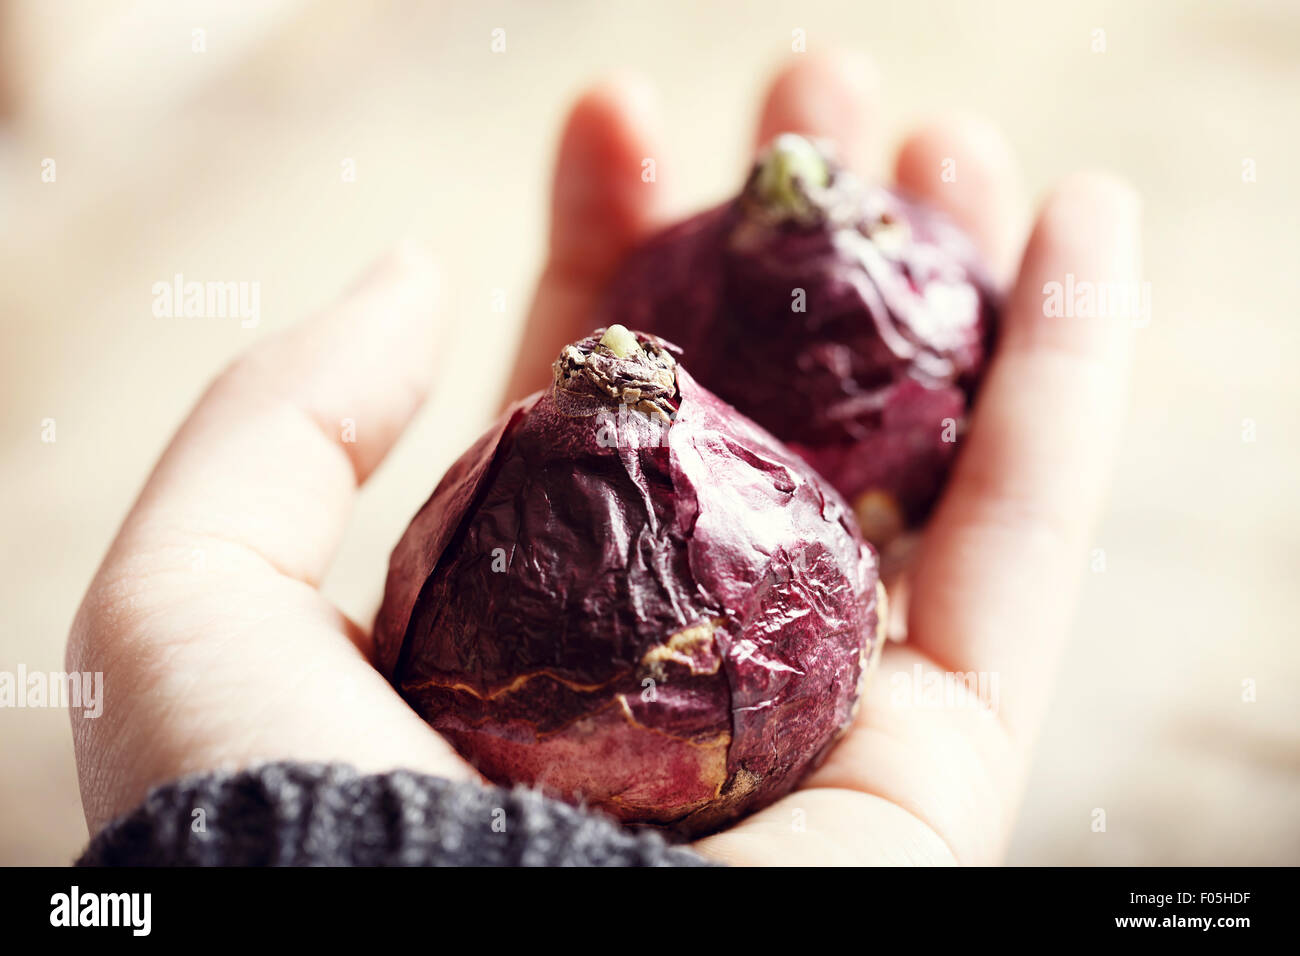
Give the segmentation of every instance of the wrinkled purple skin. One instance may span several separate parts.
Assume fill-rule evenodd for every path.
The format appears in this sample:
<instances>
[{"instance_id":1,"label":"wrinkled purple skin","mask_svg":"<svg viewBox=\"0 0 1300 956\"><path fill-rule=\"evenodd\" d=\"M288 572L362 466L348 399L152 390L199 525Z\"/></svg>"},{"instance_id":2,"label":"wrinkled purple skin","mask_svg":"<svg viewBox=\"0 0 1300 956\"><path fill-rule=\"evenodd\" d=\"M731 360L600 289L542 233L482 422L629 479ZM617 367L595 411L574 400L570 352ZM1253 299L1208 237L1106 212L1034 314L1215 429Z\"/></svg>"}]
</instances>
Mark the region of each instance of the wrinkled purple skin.
<instances>
[{"instance_id":1,"label":"wrinkled purple skin","mask_svg":"<svg viewBox=\"0 0 1300 956\"><path fill-rule=\"evenodd\" d=\"M616 321L671 339L683 348L683 359L699 381L800 453L856 507L865 534L880 547L890 535L923 522L938 495L956 451L969 406L989 351L997 313L997 300L971 241L946 216L888 189L864 187L823 155L832 170L829 186L810 197L821 213L811 221L775 216L754 193L757 168L740 197L668 229L635 250L620 270L596 318L602 322ZM898 521L881 523L881 497ZM805 311L795 311L796 290L803 290Z\"/></svg>"},{"instance_id":2,"label":"wrinkled purple skin","mask_svg":"<svg viewBox=\"0 0 1300 956\"><path fill-rule=\"evenodd\" d=\"M847 727L873 654L880 646L876 560L840 498L808 465L677 367L672 426L618 406L553 387L516 405L451 468L395 548L376 630L376 662L414 709L493 782L536 785L569 800L595 806L626 822L659 825L687 837L708 832L789 792ZM576 345L585 355L596 349L599 333ZM646 348L674 349L648 336L637 335Z\"/></svg>"}]
</instances>

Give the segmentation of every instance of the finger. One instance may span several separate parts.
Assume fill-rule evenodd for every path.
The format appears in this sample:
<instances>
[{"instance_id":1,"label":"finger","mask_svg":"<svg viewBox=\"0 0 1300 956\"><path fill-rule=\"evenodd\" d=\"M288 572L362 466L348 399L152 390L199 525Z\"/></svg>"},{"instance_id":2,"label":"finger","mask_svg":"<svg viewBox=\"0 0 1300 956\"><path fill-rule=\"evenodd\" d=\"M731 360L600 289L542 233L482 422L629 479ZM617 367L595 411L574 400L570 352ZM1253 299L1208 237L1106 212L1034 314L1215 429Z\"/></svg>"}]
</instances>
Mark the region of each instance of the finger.
<instances>
[{"instance_id":1,"label":"finger","mask_svg":"<svg viewBox=\"0 0 1300 956\"><path fill-rule=\"evenodd\" d=\"M796 132L835 143L844 164L863 173L871 173L880 130L880 93L878 72L870 59L858 53L838 52L824 55L800 55L781 70L772 83L763 106L758 127L757 145L761 147L782 132Z\"/></svg>"},{"instance_id":2,"label":"finger","mask_svg":"<svg viewBox=\"0 0 1300 956\"><path fill-rule=\"evenodd\" d=\"M1046 306L1048 283L1085 282L1110 294L1137 289L1139 250L1139 202L1130 188L1109 177L1094 174L1072 177L1047 200L1030 240L1017 284L1008 302L998 349L976 404L970 431L948 488L923 540L912 583L910 637L923 652L956 671L998 674L1003 689L1001 715L1012 733L1028 734L1046 703L1047 683L1069 622L1082 559L1108 478L1124 408L1133 322L1131 317L1094 315L1082 299L1075 299L1065 317L1053 317Z\"/></svg>"},{"instance_id":3,"label":"finger","mask_svg":"<svg viewBox=\"0 0 1300 956\"><path fill-rule=\"evenodd\" d=\"M906 139L896 161L896 180L902 189L943 209L971 234L989 262L994 277L1000 287L1013 275L1023 239L1026 201L1023 193L1022 178L1010 146L995 125L973 116L954 116L927 125Z\"/></svg>"},{"instance_id":4,"label":"finger","mask_svg":"<svg viewBox=\"0 0 1300 956\"><path fill-rule=\"evenodd\" d=\"M453 777L473 778L473 772L405 705L359 651L359 631L313 589L346 522L354 489L380 461L427 390L436 359L435 274L424 254L405 247L376 268L340 305L260 344L210 387L166 451L94 580L74 622L67 652L71 669L102 674L109 697L98 720L74 712L73 725L85 807L92 830L137 803L149 787L188 772L279 759L343 761L368 771L408 766Z\"/></svg>"},{"instance_id":5,"label":"finger","mask_svg":"<svg viewBox=\"0 0 1300 956\"><path fill-rule=\"evenodd\" d=\"M438 284L433 266L422 252L405 246L374 269L338 306L263 342L229 368L208 390L170 444L127 520L108 560L163 546L205 554L204 543L219 544L210 551L234 561L258 560L293 578L314 584L326 569L347 520L355 489L380 461L421 402L431 380L437 357L437 330L433 313Z\"/></svg>"},{"instance_id":6,"label":"finger","mask_svg":"<svg viewBox=\"0 0 1300 956\"><path fill-rule=\"evenodd\" d=\"M554 178L548 260L524 332L505 398L510 402L543 386L549 379L550 366L564 344L588 334L596 301L622 259L639 242L667 221L667 201L664 184L665 160L657 101L653 88L644 81L627 77L606 82L585 93L572 109L562 137Z\"/></svg>"}]
</instances>

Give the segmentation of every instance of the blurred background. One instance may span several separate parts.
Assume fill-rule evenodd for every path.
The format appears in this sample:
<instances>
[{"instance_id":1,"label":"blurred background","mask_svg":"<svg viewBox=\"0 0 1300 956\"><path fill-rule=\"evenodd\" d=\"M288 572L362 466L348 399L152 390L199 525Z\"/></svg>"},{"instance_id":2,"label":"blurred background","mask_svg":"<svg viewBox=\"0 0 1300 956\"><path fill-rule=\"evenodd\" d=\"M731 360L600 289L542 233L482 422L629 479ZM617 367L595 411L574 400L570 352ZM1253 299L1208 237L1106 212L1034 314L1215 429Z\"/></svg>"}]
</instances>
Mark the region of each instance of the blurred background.
<instances>
[{"instance_id":1,"label":"blurred background","mask_svg":"<svg viewBox=\"0 0 1300 956\"><path fill-rule=\"evenodd\" d=\"M1129 177L1145 196L1152 323L1141 331L1132 413L1110 509L1096 540L1105 564L1080 556L1086 588L1055 706L1041 740L1011 862L1085 864L1300 863L1300 552L1298 339L1300 170L1300 3L1278 1L1100 0L1059 5L1020 0L855 0L843 3L379 2L279 0L0 0L0 607L0 670L62 670L64 639L85 586L152 463L209 378L250 342L329 302L372 258L405 234L428 241L443 259L459 323L510 353L540 263L551 160L566 107L589 80L619 69L646 73L660 88L678 164L658 172L693 209L738 188L764 83L802 29L809 51L848 46L869 52L884 74L886 142L896 143L911 122L960 108L990 115L1008 131L1036 196L1070 168L1102 165ZM491 419L497 383L477 372L467 334L449 344L444 385L365 493L326 591L351 615L369 620L381 591L389 550L442 471ZM86 841L65 711L1 709L0 720L0 863L66 864ZM187 279L260 282L261 324L249 330L233 319L157 319L151 312L154 282ZM1106 833L1092 832L1093 809L1106 810ZM492 52L493 30L504 29L505 51Z\"/></svg>"}]
</instances>

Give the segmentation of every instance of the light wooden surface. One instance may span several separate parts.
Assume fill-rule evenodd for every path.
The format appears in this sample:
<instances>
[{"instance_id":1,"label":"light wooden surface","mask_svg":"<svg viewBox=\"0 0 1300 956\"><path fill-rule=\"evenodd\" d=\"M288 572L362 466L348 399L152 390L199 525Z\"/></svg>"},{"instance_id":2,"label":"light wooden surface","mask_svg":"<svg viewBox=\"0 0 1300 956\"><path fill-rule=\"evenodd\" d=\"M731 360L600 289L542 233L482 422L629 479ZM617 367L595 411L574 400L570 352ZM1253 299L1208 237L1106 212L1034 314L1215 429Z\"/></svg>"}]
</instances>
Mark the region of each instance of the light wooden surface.
<instances>
[{"instance_id":1,"label":"light wooden surface","mask_svg":"<svg viewBox=\"0 0 1300 956\"><path fill-rule=\"evenodd\" d=\"M801 27L810 47L857 45L879 60L888 99L882 145L895 143L908 121L955 109L976 109L1005 125L1036 194L1072 167L1101 165L1128 175L1145 195L1153 322L1141 333L1138 381L1112 505L1097 537L1108 567L1088 577L1073 643L1035 764L1011 860L1036 863L1299 863L1300 508L1297 504L1297 251L1300 7L1280 2L919 2L720 6L689 3L519 3L492 4L322 3L298 13L167 106L138 107L132 96L63 99L59 108L23 112L0 137L0 518L3 522L0 669L61 669L64 636L85 585L157 453L211 375L249 342L324 304L393 239L409 233L432 243L454 283L452 307L465 333L449 344L443 386L366 493L326 590L351 614L367 619L378 600L389 548L443 469L486 423L496 384L467 354L470 335L511 347L539 263L550 161L565 106L588 79L620 68L644 71L662 88L677 160L660 167L689 208L724 195L740 177L761 83ZM0 709L0 862L65 863L85 841L66 713ZM151 286L180 272L191 278L261 282L262 324L251 331L228 319L154 319ZM116 50L97 47L96 69L138 73L142 58L184 71L170 44L190 45L189 32L125 31ZM490 53L490 31L506 29L506 53ZM57 182L40 181L42 159L57 160ZM41 443L44 418L57 420L57 442ZM1090 52L1094 29L1106 30L1106 53ZM1091 832L1094 808L1106 810L1107 832ZM1243 159L1255 160L1259 181L1242 182ZM79 3L59 0L43 7L74 16ZM356 183L339 175L345 158L356 160ZM506 312L492 311L493 289L506 291ZM1242 702L1245 679L1256 681L1258 701ZM1243 442L1243 420L1255 422L1256 440Z\"/></svg>"}]
</instances>

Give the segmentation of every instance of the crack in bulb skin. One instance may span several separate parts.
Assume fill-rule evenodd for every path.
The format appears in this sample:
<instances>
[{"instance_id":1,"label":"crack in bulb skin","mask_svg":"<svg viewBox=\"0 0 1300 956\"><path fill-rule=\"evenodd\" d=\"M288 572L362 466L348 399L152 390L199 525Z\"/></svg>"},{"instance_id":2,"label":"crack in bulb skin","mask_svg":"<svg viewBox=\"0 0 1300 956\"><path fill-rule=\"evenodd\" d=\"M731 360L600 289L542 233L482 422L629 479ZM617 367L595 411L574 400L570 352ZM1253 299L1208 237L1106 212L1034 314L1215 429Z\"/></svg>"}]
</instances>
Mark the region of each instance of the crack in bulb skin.
<instances>
[{"instance_id":1,"label":"crack in bulb skin","mask_svg":"<svg viewBox=\"0 0 1300 956\"><path fill-rule=\"evenodd\" d=\"M635 249L621 266L596 313L597 320L623 322L678 343L682 359L700 381L802 455L852 503L868 538L883 549L924 522L947 478L993 342L1000 303L972 241L942 213L893 189L865 184L837 162L829 144L788 133L776 137L760 154L736 198L670 227Z\"/></svg>"},{"instance_id":2,"label":"crack in bulb skin","mask_svg":"<svg viewBox=\"0 0 1300 956\"><path fill-rule=\"evenodd\" d=\"M696 382L679 360L676 345L613 323L564 348L554 363L554 385L517 404L453 464L394 548L374 640L376 664L412 708L493 783L527 785L603 811L626 823L659 827L685 838L710 832L785 795L817 764L847 727L883 640L883 595L874 551L863 541L843 499L796 454ZM671 429L634 415L619 425L620 441L603 442L599 423L631 400L673 420Z\"/></svg>"}]
</instances>

